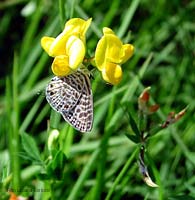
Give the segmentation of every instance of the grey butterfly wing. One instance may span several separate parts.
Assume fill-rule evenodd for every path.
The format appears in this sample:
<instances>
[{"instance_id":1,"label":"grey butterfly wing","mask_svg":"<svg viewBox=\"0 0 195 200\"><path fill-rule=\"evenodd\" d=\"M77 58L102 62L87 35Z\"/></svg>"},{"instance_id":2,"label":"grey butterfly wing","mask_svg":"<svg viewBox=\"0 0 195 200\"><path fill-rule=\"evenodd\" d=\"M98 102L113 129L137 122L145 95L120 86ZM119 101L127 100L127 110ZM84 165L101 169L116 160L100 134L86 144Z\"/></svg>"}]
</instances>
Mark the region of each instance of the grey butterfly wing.
<instances>
[{"instance_id":1,"label":"grey butterfly wing","mask_svg":"<svg viewBox=\"0 0 195 200\"><path fill-rule=\"evenodd\" d=\"M50 82L46 88L46 98L48 102L54 110L61 113L65 120L76 129L82 132L87 132L91 130L93 122L93 99L90 81L88 75L81 72L76 72L76 73L69 75L65 77L57 77L52 78Z\"/></svg>"},{"instance_id":2,"label":"grey butterfly wing","mask_svg":"<svg viewBox=\"0 0 195 200\"><path fill-rule=\"evenodd\" d=\"M78 87L78 83L77 83L75 82L79 80L74 79L75 77L76 76L72 74L65 77L59 77L55 76L54 79L53 77L47 86L46 89L46 98L51 107L58 112L67 111L67 112L74 108L81 95L83 88L83 83L81 82L79 82L80 85Z\"/></svg>"},{"instance_id":3,"label":"grey butterfly wing","mask_svg":"<svg viewBox=\"0 0 195 200\"><path fill-rule=\"evenodd\" d=\"M64 111L61 113L65 120L75 128L81 132L87 132L91 131L93 123L93 98L90 81L88 76L84 74L83 75L84 85L83 89L82 94L79 99L79 100L73 109L68 112Z\"/></svg>"}]
</instances>

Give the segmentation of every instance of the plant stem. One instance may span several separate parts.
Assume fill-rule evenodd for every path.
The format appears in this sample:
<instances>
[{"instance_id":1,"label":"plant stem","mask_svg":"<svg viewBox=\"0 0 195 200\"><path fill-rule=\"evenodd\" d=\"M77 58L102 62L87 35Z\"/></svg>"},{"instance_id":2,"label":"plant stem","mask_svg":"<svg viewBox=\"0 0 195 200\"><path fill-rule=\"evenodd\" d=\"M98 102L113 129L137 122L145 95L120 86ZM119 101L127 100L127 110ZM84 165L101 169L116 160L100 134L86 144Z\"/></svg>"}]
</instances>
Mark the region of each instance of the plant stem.
<instances>
[{"instance_id":1,"label":"plant stem","mask_svg":"<svg viewBox=\"0 0 195 200\"><path fill-rule=\"evenodd\" d=\"M98 200L101 199L101 194L104 187L105 170L106 166L107 154L108 142L113 132L113 127L111 123L110 122L113 115L114 109L114 103L116 99L115 97L117 96L113 95L111 100L110 103L108 114L105 123L106 124L104 136L101 141L99 148L100 148L100 153L99 158L98 169L97 173L96 184L94 188L93 195L93 199L96 200L94 199ZM116 88L112 89L115 90L115 89Z\"/></svg>"}]
</instances>

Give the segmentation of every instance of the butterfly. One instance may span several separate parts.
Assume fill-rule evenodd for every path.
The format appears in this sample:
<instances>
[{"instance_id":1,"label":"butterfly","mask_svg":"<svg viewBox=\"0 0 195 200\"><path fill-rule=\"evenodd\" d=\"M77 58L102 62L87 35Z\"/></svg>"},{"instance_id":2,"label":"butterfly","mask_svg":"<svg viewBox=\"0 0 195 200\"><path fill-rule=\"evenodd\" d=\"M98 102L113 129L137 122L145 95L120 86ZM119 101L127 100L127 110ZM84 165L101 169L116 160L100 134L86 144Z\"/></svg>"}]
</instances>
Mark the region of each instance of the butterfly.
<instances>
[{"instance_id":1,"label":"butterfly","mask_svg":"<svg viewBox=\"0 0 195 200\"><path fill-rule=\"evenodd\" d=\"M57 76L53 77L46 87L46 98L51 107L56 111L60 113L67 122L77 130L81 132L87 132L91 131L93 123L93 98L90 80L88 75L82 71L78 71L64 77L59 77Z\"/></svg>"}]
</instances>

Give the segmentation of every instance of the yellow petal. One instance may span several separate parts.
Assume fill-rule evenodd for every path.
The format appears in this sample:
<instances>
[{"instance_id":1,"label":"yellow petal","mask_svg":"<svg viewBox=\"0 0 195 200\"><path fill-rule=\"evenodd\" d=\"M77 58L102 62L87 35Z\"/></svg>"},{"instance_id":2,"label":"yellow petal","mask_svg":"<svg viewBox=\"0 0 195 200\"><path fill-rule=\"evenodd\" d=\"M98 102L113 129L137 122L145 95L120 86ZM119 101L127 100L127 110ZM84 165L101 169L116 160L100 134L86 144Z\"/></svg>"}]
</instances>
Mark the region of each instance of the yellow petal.
<instances>
[{"instance_id":1,"label":"yellow petal","mask_svg":"<svg viewBox=\"0 0 195 200\"><path fill-rule=\"evenodd\" d=\"M121 59L119 56L120 56L121 49L122 47L122 43L115 35L111 34L106 34L100 39L97 45L95 53L95 57L96 65L100 71L105 67L105 63L108 62L116 63L120 63Z\"/></svg>"},{"instance_id":2,"label":"yellow petal","mask_svg":"<svg viewBox=\"0 0 195 200\"><path fill-rule=\"evenodd\" d=\"M78 37L74 36L71 36L68 40L66 46L66 50L67 54L69 57L69 64L70 68L74 70L77 69L82 62L84 58L85 54L85 46L82 40L81 41Z\"/></svg>"},{"instance_id":3,"label":"yellow petal","mask_svg":"<svg viewBox=\"0 0 195 200\"><path fill-rule=\"evenodd\" d=\"M57 76L64 76L68 75L71 71L70 67L69 66L69 61L68 57L64 55L59 55L61 56L56 56L54 59L53 63L52 64L52 69L53 73Z\"/></svg>"},{"instance_id":4,"label":"yellow petal","mask_svg":"<svg viewBox=\"0 0 195 200\"><path fill-rule=\"evenodd\" d=\"M130 57L131 59L132 54L133 56L134 50L134 46L130 44L126 44L124 46L123 44L122 50L123 52L123 56L121 58L121 64L126 62Z\"/></svg>"},{"instance_id":5,"label":"yellow petal","mask_svg":"<svg viewBox=\"0 0 195 200\"><path fill-rule=\"evenodd\" d=\"M114 31L111 29L107 27L104 27L103 30L104 35L107 34L111 34L115 35Z\"/></svg>"},{"instance_id":6,"label":"yellow petal","mask_svg":"<svg viewBox=\"0 0 195 200\"><path fill-rule=\"evenodd\" d=\"M107 61L115 63L118 63L119 64L121 59L120 56L121 49L122 47L122 43L119 39L119 38L114 35L113 35L110 34L105 36L107 43L107 51L106 53Z\"/></svg>"},{"instance_id":7,"label":"yellow petal","mask_svg":"<svg viewBox=\"0 0 195 200\"><path fill-rule=\"evenodd\" d=\"M41 45L44 50L49 54L50 48L55 39L56 38L48 37L45 36L41 38Z\"/></svg>"},{"instance_id":8,"label":"yellow petal","mask_svg":"<svg viewBox=\"0 0 195 200\"><path fill-rule=\"evenodd\" d=\"M111 63L107 63L106 67L102 70L102 76L105 81L111 83L112 85L116 85L117 84L121 81L122 77L122 70L120 65L115 64Z\"/></svg>"},{"instance_id":9,"label":"yellow petal","mask_svg":"<svg viewBox=\"0 0 195 200\"><path fill-rule=\"evenodd\" d=\"M98 43L95 51L95 62L97 67L100 71L104 68L106 61L106 53L107 51L106 47L107 43L105 39L106 38L101 38Z\"/></svg>"},{"instance_id":10,"label":"yellow petal","mask_svg":"<svg viewBox=\"0 0 195 200\"><path fill-rule=\"evenodd\" d=\"M88 29L91 24L92 20L92 18L89 18L89 19L85 21L85 24L82 29L82 34L85 35Z\"/></svg>"},{"instance_id":11,"label":"yellow petal","mask_svg":"<svg viewBox=\"0 0 195 200\"><path fill-rule=\"evenodd\" d=\"M49 55L54 57L57 56L62 55L66 55L65 46L66 42L69 37L69 35L67 35L62 32L62 33L57 36L53 42L50 48Z\"/></svg>"},{"instance_id":12,"label":"yellow petal","mask_svg":"<svg viewBox=\"0 0 195 200\"><path fill-rule=\"evenodd\" d=\"M66 33L70 31L72 36L73 34L77 36L83 40L85 41L85 36L86 32L88 29L91 23L92 19L92 18L87 19L89 20L85 20L78 18L74 18L70 19L70 20L66 22L65 27L63 32Z\"/></svg>"}]
</instances>

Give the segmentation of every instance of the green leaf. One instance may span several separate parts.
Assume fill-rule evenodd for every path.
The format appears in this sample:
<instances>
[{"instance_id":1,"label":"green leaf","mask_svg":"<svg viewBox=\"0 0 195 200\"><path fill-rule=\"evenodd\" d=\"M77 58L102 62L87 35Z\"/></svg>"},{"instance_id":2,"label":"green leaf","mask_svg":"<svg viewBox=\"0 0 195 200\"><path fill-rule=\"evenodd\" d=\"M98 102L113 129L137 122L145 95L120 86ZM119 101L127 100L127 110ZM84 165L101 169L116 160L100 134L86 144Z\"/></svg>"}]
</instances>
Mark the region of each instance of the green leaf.
<instances>
[{"instance_id":1,"label":"green leaf","mask_svg":"<svg viewBox=\"0 0 195 200\"><path fill-rule=\"evenodd\" d=\"M56 153L54 157L47 166L47 173L49 178L53 177L53 178L58 180L62 179L63 175L63 171L66 159L67 159L64 153L60 150L57 152Z\"/></svg>"},{"instance_id":2,"label":"green leaf","mask_svg":"<svg viewBox=\"0 0 195 200\"><path fill-rule=\"evenodd\" d=\"M131 115L130 112L128 112L129 120L131 127L133 131L137 137L138 138L140 138L141 134L135 121Z\"/></svg>"},{"instance_id":3,"label":"green leaf","mask_svg":"<svg viewBox=\"0 0 195 200\"><path fill-rule=\"evenodd\" d=\"M63 169L64 167L64 162L66 161L66 157L64 153L63 153L61 150L57 152L52 162L52 168L54 169L58 168Z\"/></svg>"},{"instance_id":4,"label":"green leaf","mask_svg":"<svg viewBox=\"0 0 195 200\"><path fill-rule=\"evenodd\" d=\"M30 160L35 161L43 162L42 161L41 156L35 141L31 136L25 133L23 133L22 135L21 133L22 143L23 149L24 149L28 156L29 156Z\"/></svg>"},{"instance_id":5,"label":"green leaf","mask_svg":"<svg viewBox=\"0 0 195 200\"><path fill-rule=\"evenodd\" d=\"M138 143L140 143L140 141L139 137L135 136L136 135L125 134L131 141L137 144Z\"/></svg>"}]
</instances>

